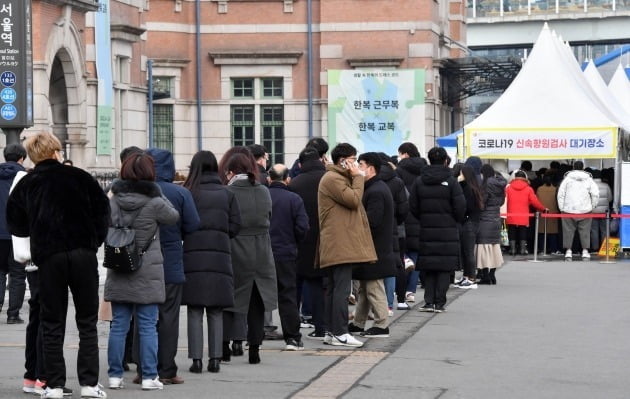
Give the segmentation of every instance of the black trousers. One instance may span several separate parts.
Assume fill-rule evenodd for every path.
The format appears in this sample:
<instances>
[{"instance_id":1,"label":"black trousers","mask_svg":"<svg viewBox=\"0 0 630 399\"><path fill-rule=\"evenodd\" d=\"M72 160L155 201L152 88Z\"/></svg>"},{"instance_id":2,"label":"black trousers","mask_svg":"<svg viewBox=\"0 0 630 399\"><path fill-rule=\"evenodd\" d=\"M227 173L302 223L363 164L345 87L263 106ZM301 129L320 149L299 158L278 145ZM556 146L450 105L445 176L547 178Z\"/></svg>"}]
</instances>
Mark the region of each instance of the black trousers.
<instances>
[{"instance_id":1,"label":"black trousers","mask_svg":"<svg viewBox=\"0 0 630 399\"><path fill-rule=\"evenodd\" d=\"M475 252L476 239L479 223L468 220L462 226L460 231L461 245L461 260L464 272L463 275L472 278L476 275L477 264Z\"/></svg>"},{"instance_id":2,"label":"black trousers","mask_svg":"<svg viewBox=\"0 0 630 399\"><path fill-rule=\"evenodd\" d=\"M327 279L328 278L321 277L317 278L308 278L304 280L305 285L307 285L310 293L311 307L312 318L311 320L314 326L315 332L320 333L328 331L328 326L325 320L325 291Z\"/></svg>"},{"instance_id":3,"label":"black trousers","mask_svg":"<svg viewBox=\"0 0 630 399\"><path fill-rule=\"evenodd\" d=\"M336 336L342 335L348 333L348 298L351 291L351 284L353 264L341 264L327 267L328 278L326 294L325 310L327 324L332 334Z\"/></svg>"},{"instance_id":4,"label":"black trousers","mask_svg":"<svg viewBox=\"0 0 630 399\"><path fill-rule=\"evenodd\" d=\"M434 271L425 271L425 283L424 299L426 304L432 304L437 307L445 305L447 300L446 295L450 282L450 276L451 272L447 271Z\"/></svg>"},{"instance_id":5,"label":"black trousers","mask_svg":"<svg viewBox=\"0 0 630 399\"><path fill-rule=\"evenodd\" d=\"M165 291L166 294L164 303L159 305L158 334L158 373L161 378L172 378L176 376L178 368L175 359L177 353L179 330L180 309L183 291L183 284L165 284Z\"/></svg>"},{"instance_id":6,"label":"black trousers","mask_svg":"<svg viewBox=\"0 0 630 399\"><path fill-rule=\"evenodd\" d=\"M295 261L275 261L276 274L277 278L278 302L279 313L283 334L285 340L292 339L301 340L299 310L297 302L297 289L296 270L297 266Z\"/></svg>"},{"instance_id":7,"label":"black trousers","mask_svg":"<svg viewBox=\"0 0 630 399\"><path fill-rule=\"evenodd\" d=\"M404 259L402 259L402 266L396 266L395 283L395 292L397 299L397 303L401 303L405 302L406 289L407 285L407 279L408 273L405 272Z\"/></svg>"},{"instance_id":8,"label":"black trousers","mask_svg":"<svg viewBox=\"0 0 630 399\"><path fill-rule=\"evenodd\" d=\"M6 285L6 277L8 273L9 279L8 285L9 287L9 304L7 312L8 318L14 318L18 317L24 301L26 282L26 274L24 265L17 262L14 259L11 240L0 240L0 305L4 304L4 300Z\"/></svg>"},{"instance_id":9,"label":"black trousers","mask_svg":"<svg viewBox=\"0 0 630 399\"><path fill-rule=\"evenodd\" d=\"M42 336L40 327L39 282L39 275L38 271L27 272L27 278L31 297L28 302L29 306L29 319L26 328L25 357L25 370L24 378L32 380L39 379L43 381L47 379L44 372L43 363L43 355Z\"/></svg>"},{"instance_id":10,"label":"black trousers","mask_svg":"<svg viewBox=\"0 0 630 399\"><path fill-rule=\"evenodd\" d=\"M68 286L72 294L76 314L75 318L79 335L79 346L77 360L77 373L80 386L94 386L98 383L99 369L99 354L97 328L97 321L99 301L98 288L99 283L96 253L89 249L77 249L67 252L61 252L51 256L39 266L40 288L40 319L43 341L44 372L47 378L47 387L60 388L66 386L66 370L63 351L68 302Z\"/></svg>"},{"instance_id":11,"label":"black trousers","mask_svg":"<svg viewBox=\"0 0 630 399\"><path fill-rule=\"evenodd\" d=\"M254 282L250 298L250 301L247 316L247 338L249 345L261 345L264 337L264 317L265 309L263 300L255 282Z\"/></svg>"},{"instance_id":12,"label":"black trousers","mask_svg":"<svg viewBox=\"0 0 630 399\"><path fill-rule=\"evenodd\" d=\"M528 228L527 226L517 225L508 225L508 236L510 241L519 241L519 245L520 245L520 241L526 241L527 239L527 234Z\"/></svg>"}]
</instances>

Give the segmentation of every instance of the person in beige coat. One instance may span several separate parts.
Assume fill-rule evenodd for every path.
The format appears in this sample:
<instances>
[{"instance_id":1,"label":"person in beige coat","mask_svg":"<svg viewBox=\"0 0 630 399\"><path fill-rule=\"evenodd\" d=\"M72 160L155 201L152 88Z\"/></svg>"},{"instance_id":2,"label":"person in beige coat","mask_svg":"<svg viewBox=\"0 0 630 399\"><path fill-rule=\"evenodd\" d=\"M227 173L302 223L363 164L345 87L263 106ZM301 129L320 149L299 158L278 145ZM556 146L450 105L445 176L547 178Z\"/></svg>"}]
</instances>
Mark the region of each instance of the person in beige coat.
<instances>
[{"instance_id":1,"label":"person in beige coat","mask_svg":"<svg viewBox=\"0 0 630 399\"><path fill-rule=\"evenodd\" d=\"M561 254L559 244L559 224L557 218L545 218L540 221L538 230L539 238L539 250L542 252L545 229L545 225L546 223L547 245L547 252L554 254ZM543 185L537 189L536 194L542 204L547 208L548 208L550 213L555 214L559 213L557 201L557 188L553 183L555 176L555 172L547 172L543 177Z\"/></svg>"},{"instance_id":2,"label":"person in beige coat","mask_svg":"<svg viewBox=\"0 0 630 399\"><path fill-rule=\"evenodd\" d=\"M366 213L362 203L364 187L364 178L357 164L357 151L351 144L340 143L330 152L334 165L327 165L327 171L320 181L318 192L318 207L320 231L319 252L319 268L325 268L328 276L328 287L326 295L325 316L331 334L325 338L324 343L339 346L361 347L363 343L348 333L348 310L347 305L353 267L360 263L374 263L377 259Z\"/></svg>"}]
</instances>

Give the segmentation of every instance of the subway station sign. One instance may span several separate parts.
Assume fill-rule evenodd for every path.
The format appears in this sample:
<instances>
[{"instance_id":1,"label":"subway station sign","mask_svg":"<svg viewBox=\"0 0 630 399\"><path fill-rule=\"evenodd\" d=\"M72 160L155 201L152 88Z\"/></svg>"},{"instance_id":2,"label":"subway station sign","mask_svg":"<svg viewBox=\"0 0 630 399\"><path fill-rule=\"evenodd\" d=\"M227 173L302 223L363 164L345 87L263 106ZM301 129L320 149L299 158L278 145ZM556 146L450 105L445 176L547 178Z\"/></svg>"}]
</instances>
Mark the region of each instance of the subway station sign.
<instances>
[{"instance_id":1,"label":"subway station sign","mask_svg":"<svg viewBox=\"0 0 630 399\"><path fill-rule=\"evenodd\" d=\"M33 84L32 61L31 10L31 0L0 0L0 128L26 128L33 125Z\"/></svg>"}]
</instances>

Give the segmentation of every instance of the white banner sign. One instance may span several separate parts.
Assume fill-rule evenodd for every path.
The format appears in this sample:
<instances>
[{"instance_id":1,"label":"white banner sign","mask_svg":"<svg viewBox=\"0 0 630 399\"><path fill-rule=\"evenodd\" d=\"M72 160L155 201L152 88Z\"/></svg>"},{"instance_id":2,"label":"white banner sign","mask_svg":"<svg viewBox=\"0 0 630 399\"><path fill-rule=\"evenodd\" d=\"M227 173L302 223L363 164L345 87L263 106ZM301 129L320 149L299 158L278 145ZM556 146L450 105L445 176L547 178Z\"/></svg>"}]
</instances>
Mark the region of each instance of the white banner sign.
<instances>
[{"instance_id":1,"label":"white banner sign","mask_svg":"<svg viewBox=\"0 0 630 399\"><path fill-rule=\"evenodd\" d=\"M405 70L328 70L328 136L331 147L342 142L350 143L361 153L370 151L383 152L390 155L397 154L397 149L402 142L408 141L415 142L423 153L425 122L424 97L425 73L424 69L409 69Z\"/></svg>"},{"instance_id":2,"label":"white banner sign","mask_svg":"<svg viewBox=\"0 0 630 399\"><path fill-rule=\"evenodd\" d=\"M616 158L617 148L617 128L604 127L602 128L548 129L532 130L504 129L465 129L465 136L466 156L477 156L482 158L503 159L545 159Z\"/></svg>"}]
</instances>

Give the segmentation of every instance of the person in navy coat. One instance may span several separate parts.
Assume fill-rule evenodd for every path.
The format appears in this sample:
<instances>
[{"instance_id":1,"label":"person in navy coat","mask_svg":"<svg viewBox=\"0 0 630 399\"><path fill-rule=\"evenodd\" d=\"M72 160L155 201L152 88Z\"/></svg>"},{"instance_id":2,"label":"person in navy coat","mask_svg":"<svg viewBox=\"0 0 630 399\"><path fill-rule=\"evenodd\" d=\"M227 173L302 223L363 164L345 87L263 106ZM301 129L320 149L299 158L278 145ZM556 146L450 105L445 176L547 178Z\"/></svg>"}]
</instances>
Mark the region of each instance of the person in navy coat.
<instances>
[{"instance_id":1,"label":"person in navy coat","mask_svg":"<svg viewBox=\"0 0 630 399\"><path fill-rule=\"evenodd\" d=\"M284 165L278 164L269 169L270 184L269 189L272 201L272 214L270 226L270 236L276 271L278 294L278 303L283 335L286 345L285 350L299 350L303 349L300 330L300 318L297 304L296 283L298 243L304 240L309 229L309 219L305 209L303 200L299 195L290 191L287 186L289 182L289 169Z\"/></svg>"}]
</instances>

